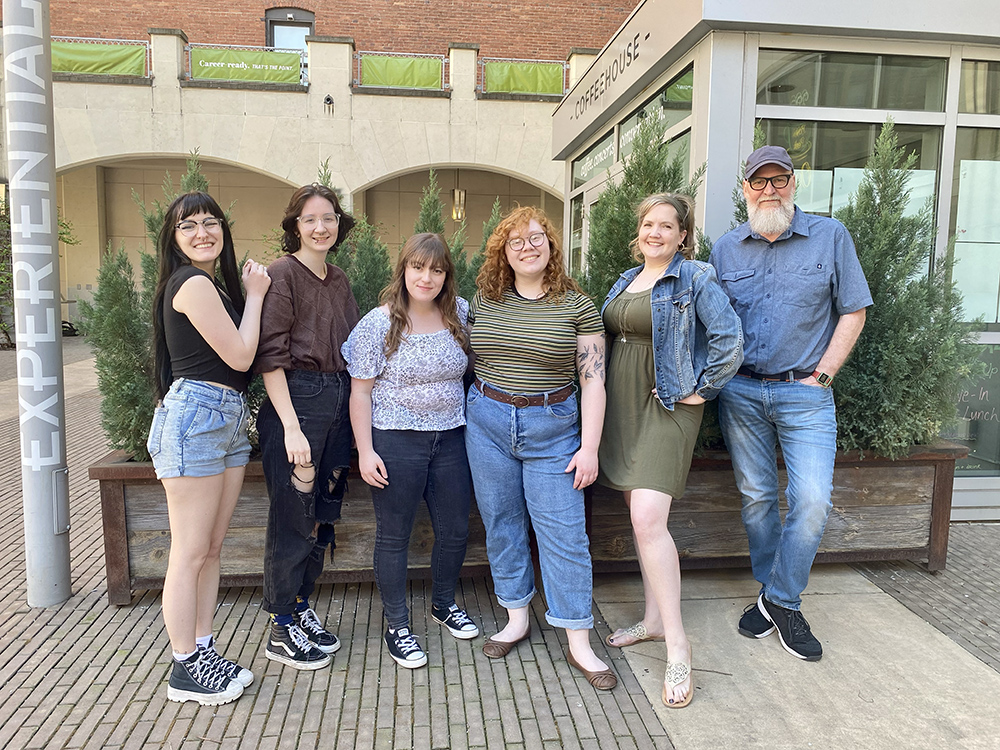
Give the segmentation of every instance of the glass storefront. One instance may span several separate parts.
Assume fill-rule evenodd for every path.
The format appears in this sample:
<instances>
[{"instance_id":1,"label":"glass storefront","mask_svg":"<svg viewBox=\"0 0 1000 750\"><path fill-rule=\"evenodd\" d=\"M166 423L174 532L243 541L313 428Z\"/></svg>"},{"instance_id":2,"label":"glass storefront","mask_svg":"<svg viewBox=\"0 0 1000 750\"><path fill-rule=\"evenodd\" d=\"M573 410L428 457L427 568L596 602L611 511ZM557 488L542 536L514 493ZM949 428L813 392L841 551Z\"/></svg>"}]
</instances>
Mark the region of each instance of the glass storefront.
<instances>
[{"instance_id":1,"label":"glass storefront","mask_svg":"<svg viewBox=\"0 0 1000 750\"><path fill-rule=\"evenodd\" d=\"M940 112L944 110L947 59L889 55L761 49L759 54L757 90L757 103L778 105L890 109Z\"/></svg>"},{"instance_id":2,"label":"glass storefront","mask_svg":"<svg viewBox=\"0 0 1000 750\"><path fill-rule=\"evenodd\" d=\"M632 152L632 143L642 120L646 117L657 117L667 130L691 115L694 71L692 66L670 82L623 121L619 127L619 160L625 159Z\"/></svg>"},{"instance_id":3,"label":"glass storefront","mask_svg":"<svg viewBox=\"0 0 1000 750\"><path fill-rule=\"evenodd\" d=\"M572 162L572 189L576 189L585 183L608 169L615 161L614 131L610 131L582 155Z\"/></svg>"},{"instance_id":4,"label":"glass storefront","mask_svg":"<svg viewBox=\"0 0 1000 750\"><path fill-rule=\"evenodd\" d=\"M582 273L583 247L583 197L582 193L571 199L570 204L570 227L568 249L568 261L570 275L576 275Z\"/></svg>"}]
</instances>

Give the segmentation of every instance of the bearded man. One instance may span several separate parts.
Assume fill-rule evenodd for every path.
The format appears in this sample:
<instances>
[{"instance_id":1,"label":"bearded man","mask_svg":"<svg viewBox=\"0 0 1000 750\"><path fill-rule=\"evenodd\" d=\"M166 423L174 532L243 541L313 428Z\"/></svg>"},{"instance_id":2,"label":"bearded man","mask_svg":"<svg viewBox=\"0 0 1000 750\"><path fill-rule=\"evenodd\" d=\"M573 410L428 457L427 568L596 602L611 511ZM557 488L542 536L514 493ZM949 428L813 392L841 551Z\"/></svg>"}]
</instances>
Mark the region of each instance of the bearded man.
<instances>
[{"instance_id":1,"label":"bearded man","mask_svg":"<svg viewBox=\"0 0 1000 750\"><path fill-rule=\"evenodd\" d=\"M785 148L765 145L748 156L742 187L750 219L717 241L709 258L744 328L744 365L719 395L719 419L742 497L742 517L748 537L753 574L762 587L756 601L745 609L737 630L744 636L761 639L777 630L783 649L802 660L819 661L823 649L801 612L801 599L830 511L836 443L836 413L831 383L850 353L862 329L872 298L847 228L834 219L805 213L794 204L795 176L792 162ZM777 452L779 446L787 474L785 493L788 509L783 524L779 512Z\"/></svg>"}]
</instances>

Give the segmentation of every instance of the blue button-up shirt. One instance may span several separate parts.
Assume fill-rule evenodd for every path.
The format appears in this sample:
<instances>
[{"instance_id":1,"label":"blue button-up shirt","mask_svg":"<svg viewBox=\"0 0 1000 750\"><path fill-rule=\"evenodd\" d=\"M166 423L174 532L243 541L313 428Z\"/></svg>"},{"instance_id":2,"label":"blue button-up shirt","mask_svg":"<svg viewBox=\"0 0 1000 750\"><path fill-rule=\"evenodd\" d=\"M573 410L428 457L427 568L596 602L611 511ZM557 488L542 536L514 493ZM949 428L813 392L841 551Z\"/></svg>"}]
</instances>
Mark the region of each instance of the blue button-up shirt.
<instances>
[{"instance_id":1,"label":"blue button-up shirt","mask_svg":"<svg viewBox=\"0 0 1000 750\"><path fill-rule=\"evenodd\" d=\"M816 368L829 343L841 315L858 311L872 304L872 298L851 237L844 226L835 219L807 214L796 207L790 228L772 243L752 232L748 223L742 224L719 239L714 246L709 262L716 268L721 283L741 321L744 334L744 365L762 374L776 374L794 370L811 372Z\"/></svg>"}]
</instances>

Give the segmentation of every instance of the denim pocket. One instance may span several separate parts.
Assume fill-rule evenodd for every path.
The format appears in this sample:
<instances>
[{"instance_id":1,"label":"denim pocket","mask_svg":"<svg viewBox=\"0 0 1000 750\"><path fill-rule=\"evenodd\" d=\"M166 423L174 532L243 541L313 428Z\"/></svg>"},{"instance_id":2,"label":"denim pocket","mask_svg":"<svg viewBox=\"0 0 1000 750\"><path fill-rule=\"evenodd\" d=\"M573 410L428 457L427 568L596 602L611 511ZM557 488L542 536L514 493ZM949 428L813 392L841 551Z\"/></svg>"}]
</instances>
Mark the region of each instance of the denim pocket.
<instances>
[{"instance_id":1,"label":"denim pocket","mask_svg":"<svg viewBox=\"0 0 1000 750\"><path fill-rule=\"evenodd\" d=\"M575 420L577 416L576 400L572 398L556 404L551 404L546 407L546 413L557 419Z\"/></svg>"},{"instance_id":2,"label":"denim pocket","mask_svg":"<svg viewBox=\"0 0 1000 750\"><path fill-rule=\"evenodd\" d=\"M287 379L287 383L289 394L292 399L305 399L314 398L320 395L323 390L323 384L321 380L317 378L298 378L293 375Z\"/></svg>"},{"instance_id":3,"label":"denim pocket","mask_svg":"<svg viewBox=\"0 0 1000 750\"><path fill-rule=\"evenodd\" d=\"M158 405L155 409L146 446L151 457L155 458L160 452L162 448L162 441L163 429L167 414L166 408Z\"/></svg>"}]
</instances>

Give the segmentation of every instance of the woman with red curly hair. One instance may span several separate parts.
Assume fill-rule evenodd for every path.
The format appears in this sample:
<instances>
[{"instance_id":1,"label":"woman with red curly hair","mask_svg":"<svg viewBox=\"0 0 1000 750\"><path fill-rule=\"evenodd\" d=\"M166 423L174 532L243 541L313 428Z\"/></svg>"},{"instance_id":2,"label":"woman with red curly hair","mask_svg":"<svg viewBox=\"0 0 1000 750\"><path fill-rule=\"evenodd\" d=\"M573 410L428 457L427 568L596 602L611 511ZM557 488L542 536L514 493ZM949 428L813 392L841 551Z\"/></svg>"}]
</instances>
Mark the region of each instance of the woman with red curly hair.
<instances>
[{"instance_id":1,"label":"woman with red curly hair","mask_svg":"<svg viewBox=\"0 0 1000 750\"><path fill-rule=\"evenodd\" d=\"M466 443L478 507L486 529L488 554L498 603L508 610L508 624L484 644L483 653L490 658L504 658L516 644L530 637L529 604L536 591L528 535L529 522L535 532L547 604L546 619L552 626L567 629L568 660L596 689L609 690L617 684L616 676L594 653L589 638L592 627L592 570L585 524L583 490L597 478L597 456L605 410L604 374L605 350L603 327L597 309L564 271L559 235L541 209L519 206L502 219L490 237L469 316L476 377L467 397ZM579 415L575 380L579 374Z\"/></svg>"}]
</instances>

